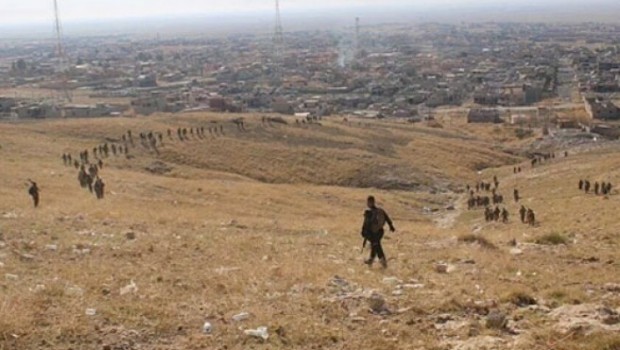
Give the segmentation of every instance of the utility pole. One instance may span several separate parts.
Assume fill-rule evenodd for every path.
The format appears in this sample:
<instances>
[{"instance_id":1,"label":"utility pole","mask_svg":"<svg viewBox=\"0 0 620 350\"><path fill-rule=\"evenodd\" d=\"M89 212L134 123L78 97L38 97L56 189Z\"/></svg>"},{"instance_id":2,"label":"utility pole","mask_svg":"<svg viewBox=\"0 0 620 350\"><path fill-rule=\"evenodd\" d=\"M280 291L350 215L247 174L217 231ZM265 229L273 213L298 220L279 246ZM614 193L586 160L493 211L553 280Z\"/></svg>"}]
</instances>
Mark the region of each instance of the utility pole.
<instances>
[{"instance_id":1,"label":"utility pole","mask_svg":"<svg viewBox=\"0 0 620 350\"><path fill-rule=\"evenodd\" d=\"M355 59L359 58L361 54L360 43L360 18L356 16L355 21Z\"/></svg>"},{"instance_id":2,"label":"utility pole","mask_svg":"<svg viewBox=\"0 0 620 350\"><path fill-rule=\"evenodd\" d=\"M56 45L56 54L58 62L58 71L60 80L61 88L64 99L71 103L72 97L70 92L68 88L68 73L69 64L64 45L63 40L62 27L60 19L58 3L57 0L53 0L54 8L55 19Z\"/></svg>"},{"instance_id":3,"label":"utility pole","mask_svg":"<svg viewBox=\"0 0 620 350\"><path fill-rule=\"evenodd\" d=\"M275 3L276 10L275 29L273 41L274 47L273 57L274 75L275 81L279 82L281 78L281 68L283 60L284 43L284 39L282 23L280 13L280 9L279 0L276 0Z\"/></svg>"}]
</instances>

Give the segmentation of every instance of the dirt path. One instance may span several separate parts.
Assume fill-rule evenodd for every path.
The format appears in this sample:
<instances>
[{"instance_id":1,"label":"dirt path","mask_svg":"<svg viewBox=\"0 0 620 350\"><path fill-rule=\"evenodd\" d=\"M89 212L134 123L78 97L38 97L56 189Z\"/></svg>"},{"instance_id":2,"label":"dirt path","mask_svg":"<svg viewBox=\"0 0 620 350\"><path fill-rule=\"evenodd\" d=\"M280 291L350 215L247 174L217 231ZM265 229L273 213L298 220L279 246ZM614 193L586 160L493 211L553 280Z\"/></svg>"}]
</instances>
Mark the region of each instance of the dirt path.
<instances>
[{"instance_id":1,"label":"dirt path","mask_svg":"<svg viewBox=\"0 0 620 350\"><path fill-rule=\"evenodd\" d=\"M466 198L466 194L461 194L455 201L452 205L454 206L454 210L450 210L445 213L441 214L439 217L434 220L438 228L445 229L450 229L454 227L458 219L461 215L463 211L463 204Z\"/></svg>"}]
</instances>

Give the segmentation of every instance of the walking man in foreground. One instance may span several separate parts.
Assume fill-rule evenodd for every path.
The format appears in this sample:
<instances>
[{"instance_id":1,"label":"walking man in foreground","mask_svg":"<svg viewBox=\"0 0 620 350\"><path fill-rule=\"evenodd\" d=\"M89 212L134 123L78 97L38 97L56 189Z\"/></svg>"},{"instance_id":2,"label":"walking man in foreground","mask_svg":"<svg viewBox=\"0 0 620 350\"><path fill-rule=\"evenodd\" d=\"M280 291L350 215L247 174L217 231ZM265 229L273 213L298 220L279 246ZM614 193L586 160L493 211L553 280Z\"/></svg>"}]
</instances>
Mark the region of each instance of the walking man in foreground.
<instances>
[{"instance_id":1,"label":"walking man in foreground","mask_svg":"<svg viewBox=\"0 0 620 350\"><path fill-rule=\"evenodd\" d=\"M364 262L371 267L374 262L375 258L379 258L382 267L387 269L387 262L381 243L381 241L384 235L384 226L387 223L391 232L395 232L395 229L391 220L386 212L382 209L376 206L375 199L373 196L369 196L367 200L367 208L364 213L364 220L362 230L362 235L364 238L364 246L367 240L371 243L371 251L370 258Z\"/></svg>"}]
</instances>

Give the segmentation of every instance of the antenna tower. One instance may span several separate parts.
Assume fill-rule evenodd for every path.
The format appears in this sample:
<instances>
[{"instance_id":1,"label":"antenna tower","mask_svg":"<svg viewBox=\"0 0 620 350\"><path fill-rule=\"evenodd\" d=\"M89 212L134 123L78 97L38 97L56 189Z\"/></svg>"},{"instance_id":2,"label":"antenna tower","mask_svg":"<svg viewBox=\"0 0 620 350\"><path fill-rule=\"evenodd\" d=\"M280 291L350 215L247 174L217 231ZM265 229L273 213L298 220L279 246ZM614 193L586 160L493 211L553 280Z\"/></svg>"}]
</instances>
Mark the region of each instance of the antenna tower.
<instances>
[{"instance_id":1,"label":"antenna tower","mask_svg":"<svg viewBox=\"0 0 620 350\"><path fill-rule=\"evenodd\" d=\"M355 57L358 58L359 58L360 54L360 19L361 18L357 17L355 19Z\"/></svg>"},{"instance_id":2,"label":"antenna tower","mask_svg":"<svg viewBox=\"0 0 620 350\"><path fill-rule=\"evenodd\" d=\"M280 9L279 0L276 0L275 3L276 11L275 28L274 39L273 37L274 45L274 56L273 60L274 68L275 79L279 81L281 73L282 58L284 49L284 40L282 23L280 13Z\"/></svg>"},{"instance_id":3,"label":"antenna tower","mask_svg":"<svg viewBox=\"0 0 620 350\"><path fill-rule=\"evenodd\" d=\"M70 92L68 88L68 60L64 46L63 39L62 27L60 19L58 4L57 0L54 0L55 27L56 37L56 54L58 62L58 70L61 86L62 94L63 98L69 102L73 100Z\"/></svg>"}]
</instances>

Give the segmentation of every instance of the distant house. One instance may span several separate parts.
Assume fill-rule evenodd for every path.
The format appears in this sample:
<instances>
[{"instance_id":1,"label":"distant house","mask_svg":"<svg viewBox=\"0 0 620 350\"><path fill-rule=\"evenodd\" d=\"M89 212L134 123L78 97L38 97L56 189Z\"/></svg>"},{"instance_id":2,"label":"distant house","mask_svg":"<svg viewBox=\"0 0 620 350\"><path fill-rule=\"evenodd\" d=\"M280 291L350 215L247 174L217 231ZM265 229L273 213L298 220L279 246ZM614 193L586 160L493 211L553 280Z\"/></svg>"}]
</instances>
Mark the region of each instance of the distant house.
<instances>
[{"instance_id":1,"label":"distant house","mask_svg":"<svg viewBox=\"0 0 620 350\"><path fill-rule=\"evenodd\" d=\"M561 129L580 129L580 123L576 120L572 118L557 118L557 127Z\"/></svg>"},{"instance_id":2,"label":"distant house","mask_svg":"<svg viewBox=\"0 0 620 350\"><path fill-rule=\"evenodd\" d=\"M19 118L28 119L34 118L35 119L54 118L58 118L62 116L61 110L55 106L51 104L25 104L14 107L11 112Z\"/></svg>"},{"instance_id":3,"label":"distant house","mask_svg":"<svg viewBox=\"0 0 620 350\"><path fill-rule=\"evenodd\" d=\"M131 105L134 110L136 114L147 115L152 114L156 112L160 112L164 110L166 106L166 101L165 97L159 94L153 93L152 94L134 99L131 101Z\"/></svg>"},{"instance_id":4,"label":"distant house","mask_svg":"<svg viewBox=\"0 0 620 350\"><path fill-rule=\"evenodd\" d=\"M591 128L591 132L612 139L620 139L620 127L617 127L605 125L597 125Z\"/></svg>"},{"instance_id":5,"label":"distant house","mask_svg":"<svg viewBox=\"0 0 620 350\"><path fill-rule=\"evenodd\" d=\"M106 116L111 114L111 110L108 109L105 105L101 104L95 105L67 105L63 107L64 115L67 118L93 118Z\"/></svg>"},{"instance_id":6,"label":"distant house","mask_svg":"<svg viewBox=\"0 0 620 350\"><path fill-rule=\"evenodd\" d=\"M17 106L17 102L16 100L12 98L0 97L0 116L4 115L8 115L15 106Z\"/></svg>"},{"instance_id":7,"label":"distant house","mask_svg":"<svg viewBox=\"0 0 620 350\"><path fill-rule=\"evenodd\" d=\"M474 94L474 103L481 105L491 106L495 106L499 104L499 102L500 98L498 94L495 94L488 92L481 91Z\"/></svg>"},{"instance_id":8,"label":"distant house","mask_svg":"<svg viewBox=\"0 0 620 350\"><path fill-rule=\"evenodd\" d=\"M586 111L591 119L604 120L620 120L620 108L610 101L603 100L593 97L589 97L584 99Z\"/></svg>"},{"instance_id":9,"label":"distant house","mask_svg":"<svg viewBox=\"0 0 620 350\"><path fill-rule=\"evenodd\" d=\"M233 104L231 100L222 96L216 95L218 96L212 96L208 99L209 107L212 111L221 112L240 112L241 108L234 104Z\"/></svg>"},{"instance_id":10,"label":"distant house","mask_svg":"<svg viewBox=\"0 0 620 350\"><path fill-rule=\"evenodd\" d=\"M272 103L271 107L273 112L281 114L289 115L293 115L295 112L293 105L284 99L280 98L276 98Z\"/></svg>"},{"instance_id":11,"label":"distant house","mask_svg":"<svg viewBox=\"0 0 620 350\"><path fill-rule=\"evenodd\" d=\"M501 123L503 122L500 116L499 110L495 109L471 109L468 115L467 120L468 123Z\"/></svg>"}]
</instances>

